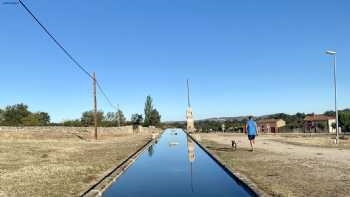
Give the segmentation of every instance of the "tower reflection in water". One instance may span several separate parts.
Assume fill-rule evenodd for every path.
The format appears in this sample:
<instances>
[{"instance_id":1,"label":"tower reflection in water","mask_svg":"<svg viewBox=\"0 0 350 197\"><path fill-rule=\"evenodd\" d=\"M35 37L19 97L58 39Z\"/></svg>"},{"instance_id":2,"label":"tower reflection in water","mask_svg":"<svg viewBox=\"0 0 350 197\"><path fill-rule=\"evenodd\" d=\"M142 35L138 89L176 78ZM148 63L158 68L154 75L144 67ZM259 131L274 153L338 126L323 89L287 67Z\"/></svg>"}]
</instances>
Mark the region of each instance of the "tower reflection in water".
<instances>
[{"instance_id":1,"label":"tower reflection in water","mask_svg":"<svg viewBox=\"0 0 350 197\"><path fill-rule=\"evenodd\" d=\"M193 179L193 170L192 165L195 160L195 146L193 140L188 136L187 135L187 140L188 154L188 158L190 165L190 181L191 191L194 192Z\"/></svg>"}]
</instances>

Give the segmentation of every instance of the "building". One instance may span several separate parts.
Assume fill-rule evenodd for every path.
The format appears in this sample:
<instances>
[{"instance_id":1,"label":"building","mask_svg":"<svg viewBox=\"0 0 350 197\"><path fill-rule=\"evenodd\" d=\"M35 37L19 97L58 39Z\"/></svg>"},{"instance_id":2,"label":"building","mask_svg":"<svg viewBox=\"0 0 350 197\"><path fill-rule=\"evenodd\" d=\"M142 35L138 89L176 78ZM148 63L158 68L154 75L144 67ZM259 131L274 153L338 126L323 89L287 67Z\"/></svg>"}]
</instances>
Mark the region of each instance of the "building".
<instances>
[{"instance_id":1,"label":"building","mask_svg":"<svg viewBox=\"0 0 350 197\"><path fill-rule=\"evenodd\" d=\"M284 127L286 124L284 120L280 119L264 119L257 121L257 123L258 131L264 133L278 133L280 130L280 128Z\"/></svg>"},{"instance_id":2,"label":"building","mask_svg":"<svg viewBox=\"0 0 350 197\"><path fill-rule=\"evenodd\" d=\"M190 133L195 131L193 116L192 112L192 108L190 107L189 106L186 112L187 127L187 131L190 132Z\"/></svg>"},{"instance_id":3,"label":"building","mask_svg":"<svg viewBox=\"0 0 350 197\"><path fill-rule=\"evenodd\" d=\"M190 93L189 84L189 80L187 80L187 89L188 103L188 107L186 111L186 116L187 128L187 132L189 132L190 133L195 132L194 122L192 110L190 100Z\"/></svg>"},{"instance_id":4,"label":"building","mask_svg":"<svg viewBox=\"0 0 350 197\"><path fill-rule=\"evenodd\" d=\"M317 132L321 133L322 132L335 133L336 131L335 127L332 125L336 123L336 118L332 116L318 115L309 115L311 116L306 116L304 119L304 125L305 131L318 133Z\"/></svg>"}]
</instances>

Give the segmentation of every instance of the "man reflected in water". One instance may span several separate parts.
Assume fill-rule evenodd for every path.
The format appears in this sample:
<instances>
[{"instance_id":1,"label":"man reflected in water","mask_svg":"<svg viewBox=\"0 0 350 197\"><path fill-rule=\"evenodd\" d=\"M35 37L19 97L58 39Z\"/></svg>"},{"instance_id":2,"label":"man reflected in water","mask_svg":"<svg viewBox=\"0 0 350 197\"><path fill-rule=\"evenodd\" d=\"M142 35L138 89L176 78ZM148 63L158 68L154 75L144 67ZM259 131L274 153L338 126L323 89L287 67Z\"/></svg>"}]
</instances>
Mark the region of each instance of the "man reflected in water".
<instances>
[{"instance_id":1,"label":"man reflected in water","mask_svg":"<svg viewBox=\"0 0 350 197\"><path fill-rule=\"evenodd\" d=\"M154 145L153 144L149 146L148 149L148 154L151 158L153 156L154 152Z\"/></svg>"}]
</instances>

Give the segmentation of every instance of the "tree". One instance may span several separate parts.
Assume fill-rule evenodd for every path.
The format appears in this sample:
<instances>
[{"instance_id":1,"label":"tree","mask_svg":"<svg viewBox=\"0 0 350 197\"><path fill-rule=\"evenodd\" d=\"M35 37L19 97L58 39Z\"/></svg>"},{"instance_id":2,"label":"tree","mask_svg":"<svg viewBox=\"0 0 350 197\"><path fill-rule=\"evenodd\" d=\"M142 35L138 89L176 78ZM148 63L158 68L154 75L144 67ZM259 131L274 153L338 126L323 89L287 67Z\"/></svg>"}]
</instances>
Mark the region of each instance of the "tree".
<instances>
[{"instance_id":1,"label":"tree","mask_svg":"<svg viewBox=\"0 0 350 197\"><path fill-rule=\"evenodd\" d=\"M14 105L6 106L5 110L0 110L0 122L2 125L13 126L44 126L50 124L50 117L48 113L44 112L39 112L33 113L28 110L28 106L22 103Z\"/></svg>"},{"instance_id":2,"label":"tree","mask_svg":"<svg viewBox=\"0 0 350 197\"><path fill-rule=\"evenodd\" d=\"M4 121L4 110L0 109L0 125L2 125Z\"/></svg>"},{"instance_id":3,"label":"tree","mask_svg":"<svg viewBox=\"0 0 350 197\"><path fill-rule=\"evenodd\" d=\"M115 112L108 112L105 117L105 118L102 123L102 126L122 126L126 124L126 119L122 111L120 110L118 110L118 111L114 113Z\"/></svg>"},{"instance_id":4,"label":"tree","mask_svg":"<svg viewBox=\"0 0 350 197\"><path fill-rule=\"evenodd\" d=\"M31 112L28 110L28 106L22 103L20 104L18 104L6 107L4 112L3 113L3 123L4 125L13 126L19 126L23 125L22 119L30 115Z\"/></svg>"},{"instance_id":5,"label":"tree","mask_svg":"<svg viewBox=\"0 0 350 197\"><path fill-rule=\"evenodd\" d=\"M107 121L113 122L116 121L116 113L112 112L108 112L106 115L104 120Z\"/></svg>"},{"instance_id":6,"label":"tree","mask_svg":"<svg viewBox=\"0 0 350 197\"><path fill-rule=\"evenodd\" d=\"M345 111L341 111L339 114L339 121L340 125L345 131L350 132L350 111L344 110Z\"/></svg>"},{"instance_id":7,"label":"tree","mask_svg":"<svg viewBox=\"0 0 350 197\"><path fill-rule=\"evenodd\" d=\"M21 119L23 125L26 126L38 126L40 124L39 119L34 115L36 114L31 114L27 116L23 118L22 117L22 121Z\"/></svg>"},{"instance_id":8,"label":"tree","mask_svg":"<svg viewBox=\"0 0 350 197\"><path fill-rule=\"evenodd\" d=\"M331 126L333 129L336 129L336 122L333 122Z\"/></svg>"},{"instance_id":9,"label":"tree","mask_svg":"<svg viewBox=\"0 0 350 197\"><path fill-rule=\"evenodd\" d=\"M155 126L159 126L160 124L161 116L157 110L155 109L153 109L151 113L149 121L149 125Z\"/></svg>"},{"instance_id":10,"label":"tree","mask_svg":"<svg viewBox=\"0 0 350 197\"><path fill-rule=\"evenodd\" d=\"M63 127L64 126L79 127L82 126L81 120L77 119L73 120L67 120L62 123Z\"/></svg>"},{"instance_id":11,"label":"tree","mask_svg":"<svg viewBox=\"0 0 350 197\"><path fill-rule=\"evenodd\" d=\"M153 101L150 95L148 95L146 99L144 110L144 126L150 126L150 120L152 113L153 109L153 105L152 103Z\"/></svg>"},{"instance_id":12,"label":"tree","mask_svg":"<svg viewBox=\"0 0 350 197\"><path fill-rule=\"evenodd\" d=\"M335 111L327 111L323 113L325 114L323 115L330 116L336 116L336 115Z\"/></svg>"},{"instance_id":13,"label":"tree","mask_svg":"<svg viewBox=\"0 0 350 197\"><path fill-rule=\"evenodd\" d=\"M116 113L112 112L108 112L102 121L101 124L102 127L110 127L117 126L116 115Z\"/></svg>"},{"instance_id":14,"label":"tree","mask_svg":"<svg viewBox=\"0 0 350 197\"><path fill-rule=\"evenodd\" d=\"M44 112L36 112L38 113L34 113L34 116L38 119L39 125L40 126L45 126L49 124L50 122L50 117L48 113Z\"/></svg>"},{"instance_id":15,"label":"tree","mask_svg":"<svg viewBox=\"0 0 350 197\"><path fill-rule=\"evenodd\" d=\"M82 113L81 122L83 126L93 126L94 124L94 112L92 111L87 111ZM97 124L101 126L102 120L104 120L104 112L102 111L98 111L97 114Z\"/></svg>"},{"instance_id":16,"label":"tree","mask_svg":"<svg viewBox=\"0 0 350 197\"><path fill-rule=\"evenodd\" d=\"M29 116L23 118L22 121L23 125L28 126L44 126L48 125L50 121L50 117L49 117L48 113L44 112L38 112L36 113L32 113L28 115Z\"/></svg>"},{"instance_id":17,"label":"tree","mask_svg":"<svg viewBox=\"0 0 350 197\"><path fill-rule=\"evenodd\" d=\"M131 119L132 124L135 125L141 125L141 124L143 121L143 116L140 114L135 113L137 114L132 114Z\"/></svg>"},{"instance_id":18,"label":"tree","mask_svg":"<svg viewBox=\"0 0 350 197\"><path fill-rule=\"evenodd\" d=\"M119 109L116 113L116 118L117 126L124 126L126 123L126 119L122 111Z\"/></svg>"}]
</instances>

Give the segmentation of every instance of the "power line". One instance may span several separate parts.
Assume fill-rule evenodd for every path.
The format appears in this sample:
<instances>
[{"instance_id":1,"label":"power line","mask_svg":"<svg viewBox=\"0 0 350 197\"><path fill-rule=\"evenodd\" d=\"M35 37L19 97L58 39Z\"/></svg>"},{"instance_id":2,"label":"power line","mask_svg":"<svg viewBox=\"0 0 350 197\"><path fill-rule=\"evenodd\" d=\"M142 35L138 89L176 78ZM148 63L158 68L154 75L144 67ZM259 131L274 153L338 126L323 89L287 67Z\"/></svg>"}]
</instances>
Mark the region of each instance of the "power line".
<instances>
[{"instance_id":1,"label":"power line","mask_svg":"<svg viewBox=\"0 0 350 197\"><path fill-rule=\"evenodd\" d=\"M118 111L118 108L114 105L106 94L104 90L102 88L99 82L96 80L96 82L97 86L101 93L105 98L107 101L115 111Z\"/></svg>"},{"instance_id":2,"label":"power line","mask_svg":"<svg viewBox=\"0 0 350 197\"><path fill-rule=\"evenodd\" d=\"M49 36L63 52L68 56L70 60L74 62L78 68L79 68L92 79L93 79L93 77L78 61L66 50L48 30L37 18L24 3L20 0L19 1L22 6L32 17L41 27Z\"/></svg>"},{"instance_id":3,"label":"power line","mask_svg":"<svg viewBox=\"0 0 350 197\"><path fill-rule=\"evenodd\" d=\"M67 56L77 67L91 79L96 81L97 86L99 90L102 94L103 96L111 106L113 108L116 110L117 108L111 101L107 95L98 81L88 72L86 68L77 61L64 47L54 36L38 19L31 11L22 1L23 0L19 0L20 5L27 11L30 15L39 25L45 32L55 43Z\"/></svg>"}]
</instances>

